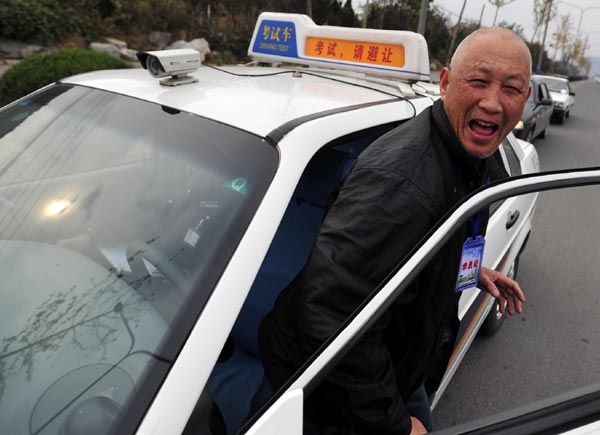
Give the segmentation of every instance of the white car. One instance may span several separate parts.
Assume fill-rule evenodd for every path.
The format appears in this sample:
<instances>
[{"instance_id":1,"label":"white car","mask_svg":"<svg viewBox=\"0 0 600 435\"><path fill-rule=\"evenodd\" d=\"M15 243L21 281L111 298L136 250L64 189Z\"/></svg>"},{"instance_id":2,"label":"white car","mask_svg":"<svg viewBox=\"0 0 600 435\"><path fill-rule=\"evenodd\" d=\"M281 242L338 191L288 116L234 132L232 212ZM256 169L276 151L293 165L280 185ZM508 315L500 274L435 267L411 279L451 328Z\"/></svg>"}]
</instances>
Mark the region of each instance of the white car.
<instances>
[{"instance_id":1,"label":"white car","mask_svg":"<svg viewBox=\"0 0 600 435\"><path fill-rule=\"evenodd\" d=\"M437 248L424 240L416 256L377 289L377 296L267 404L258 420L246 421L250 400L263 374L256 344L258 325L280 290L294 278L306 260L329 201L360 152L381 135L418 114L437 99L437 86L428 82L427 48L422 36L413 33L318 27L304 15L263 13L258 21L250 50L258 64L193 70L194 56L186 52L144 54L158 80L143 69L96 72L68 78L12 103L0 111L0 269L3 277L0 286L0 432L8 434L230 434L239 431L257 434L301 434L303 393L322 376L347 345L408 282L405 273L417 267ZM531 228L537 193L521 188L522 196L503 198L496 183L481 193L492 207L484 263L513 276ZM475 288L462 295L459 316L465 328L434 399L438 400L482 324L492 333L503 321L495 301ZM510 175L532 174L539 170L536 148L510 135L499 150ZM382 56L370 62L352 62L326 55L329 46L345 55L361 43ZM182 66L164 69L160 62L181 62ZM398 50L403 50L403 60L391 68ZM443 225L435 234L444 237L452 230ZM458 218L466 220L472 208Z\"/></svg>"},{"instance_id":2,"label":"white car","mask_svg":"<svg viewBox=\"0 0 600 435\"><path fill-rule=\"evenodd\" d=\"M574 99L575 93L568 79L556 76L547 76L539 75L535 77L546 83L551 97L553 101L553 107L552 120L559 124L563 124L565 119L569 117L574 104Z\"/></svg>"}]
</instances>

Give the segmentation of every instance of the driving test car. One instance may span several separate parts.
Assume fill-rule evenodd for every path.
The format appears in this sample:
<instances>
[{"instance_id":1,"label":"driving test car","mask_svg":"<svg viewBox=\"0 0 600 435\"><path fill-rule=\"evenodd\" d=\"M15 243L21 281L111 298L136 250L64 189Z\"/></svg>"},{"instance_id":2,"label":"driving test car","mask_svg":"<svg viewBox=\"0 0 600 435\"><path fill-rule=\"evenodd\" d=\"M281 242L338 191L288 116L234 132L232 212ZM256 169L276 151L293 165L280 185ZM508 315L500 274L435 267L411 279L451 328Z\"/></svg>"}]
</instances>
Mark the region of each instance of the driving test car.
<instances>
[{"instance_id":1,"label":"driving test car","mask_svg":"<svg viewBox=\"0 0 600 435\"><path fill-rule=\"evenodd\" d=\"M570 112L574 104L574 99L575 93L568 79L563 77L538 75L537 77L545 83L547 84L550 95L553 101L553 111L552 120L559 124L563 124L565 119L570 116Z\"/></svg>"},{"instance_id":2,"label":"driving test car","mask_svg":"<svg viewBox=\"0 0 600 435\"><path fill-rule=\"evenodd\" d=\"M305 15L264 13L259 17L249 49L252 64L217 68L200 64L198 55L186 50L139 53L144 69L94 72L66 78L0 109L0 268L2 272L0 315L0 432L8 434L283 434L302 434L303 402L349 346L393 300L453 231L481 207L491 206L484 264L514 277L530 231L537 198L535 186L539 164L535 146L509 135L498 150L512 181L494 183L466 202L427 236L354 314L256 415L249 415L250 401L263 375L257 340L258 326L280 291L294 279L305 263L327 208L359 154L377 138L421 112L439 98L438 86L429 81L429 61L424 37L411 32L317 26ZM440 368L432 397L434 407L480 328L493 334L504 320L499 306L492 298L475 288L463 292L458 315L462 325L448 365Z\"/></svg>"},{"instance_id":3,"label":"driving test car","mask_svg":"<svg viewBox=\"0 0 600 435\"><path fill-rule=\"evenodd\" d=\"M515 136L528 142L532 142L534 138L538 137L543 139L546 135L547 129L550 123L553 112L553 102L546 84L540 77L535 75L531 77L530 87L531 85L531 92L526 103L521 119L513 130Z\"/></svg>"}]
</instances>

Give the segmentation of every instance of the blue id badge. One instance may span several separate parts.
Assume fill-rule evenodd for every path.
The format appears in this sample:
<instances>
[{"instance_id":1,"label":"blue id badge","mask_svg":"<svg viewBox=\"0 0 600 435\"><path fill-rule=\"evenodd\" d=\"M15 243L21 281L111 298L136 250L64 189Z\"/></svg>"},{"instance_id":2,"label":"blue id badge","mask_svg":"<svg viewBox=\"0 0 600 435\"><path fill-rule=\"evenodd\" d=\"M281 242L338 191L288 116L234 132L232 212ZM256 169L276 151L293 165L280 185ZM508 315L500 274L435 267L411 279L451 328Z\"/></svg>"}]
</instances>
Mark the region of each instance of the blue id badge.
<instances>
[{"instance_id":1,"label":"blue id badge","mask_svg":"<svg viewBox=\"0 0 600 435\"><path fill-rule=\"evenodd\" d=\"M477 286L479 279L482 263L485 244L484 236L468 237L463 246L455 292L458 293L470 288Z\"/></svg>"}]
</instances>

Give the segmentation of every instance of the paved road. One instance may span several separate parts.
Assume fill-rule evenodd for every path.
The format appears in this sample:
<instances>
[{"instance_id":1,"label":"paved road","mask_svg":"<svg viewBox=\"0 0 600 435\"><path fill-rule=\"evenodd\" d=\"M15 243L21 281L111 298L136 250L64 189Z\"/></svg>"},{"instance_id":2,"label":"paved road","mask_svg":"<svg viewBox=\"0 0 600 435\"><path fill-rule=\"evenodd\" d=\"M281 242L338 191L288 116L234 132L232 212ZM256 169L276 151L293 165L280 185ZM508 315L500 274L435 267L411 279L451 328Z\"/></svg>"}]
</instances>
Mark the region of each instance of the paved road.
<instances>
[{"instance_id":1,"label":"paved road","mask_svg":"<svg viewBox=\"0 0 600 435\"><path fill-rule=\"evenodd\" d=\"M482 417L591 384L600 383L600 186L541 193L529 244L521 259L518 279L528 298L524 313L521 317L509 318L494 338L478 337L434 413L436 424L441 428ZM590 81L576 85L576 103L570 118L562 126L551 124L546 139L536 139L542 171L571 167L600 166L600 86Z\"/></svg>"}]
</instances>

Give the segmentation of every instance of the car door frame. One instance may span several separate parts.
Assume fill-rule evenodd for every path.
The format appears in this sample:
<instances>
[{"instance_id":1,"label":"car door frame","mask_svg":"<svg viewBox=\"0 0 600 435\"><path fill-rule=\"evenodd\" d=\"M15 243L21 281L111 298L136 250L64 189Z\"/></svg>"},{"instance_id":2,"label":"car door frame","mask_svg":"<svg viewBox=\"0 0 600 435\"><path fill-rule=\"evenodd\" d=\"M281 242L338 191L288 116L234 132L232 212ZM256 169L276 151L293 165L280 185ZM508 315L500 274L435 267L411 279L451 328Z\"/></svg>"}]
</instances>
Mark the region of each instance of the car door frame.
<instances>
[{"instance_id":1,"label":"car door frame","mask_svg":"<svg viewBox=\"0 0 600 435\"><path fill-rule=\"evenodd\" d=\"M314 155L327 144L337 140L340 136L394 122L403 122L415 116L433 103L433 99L421 98L410 100L399 98L391 99L331 112L317 114L291 121L272 132L267 139L281 150L279 167L261 203L230 260L226 270L221 277L181 350L137 430L137 435L161 435L165 433L182 433L199 399L246 298L304 169Z\"/></svg>"},{"instance_id":2,"label":"car door frame","mask_svg":"<svg viewBox=\"0 0 600 435\"><path fill-rule=\"evenodd\" d=\"M492 203L512 196L562 188L600 184L600 167L572 170L565 170L528 175L524 175L493 183L475 192L460 203L433 229L428 233L396 270L371 295L319 350L265 405L260 412L267 411L251 421L242 430L249 427L248 434L261 435L280 433L282 429L291 434L302 434L302 427L289 427L282 416L293 417L296 422L301 419L303 410L302 397L310 393L351 347L403 291L458 228L466 223L470 216Z\"/></svg>"}]
</instances>

